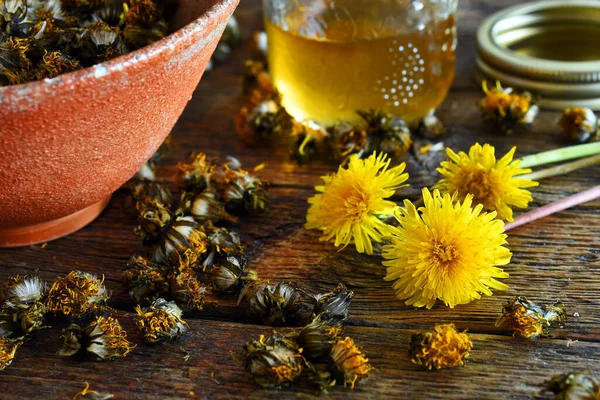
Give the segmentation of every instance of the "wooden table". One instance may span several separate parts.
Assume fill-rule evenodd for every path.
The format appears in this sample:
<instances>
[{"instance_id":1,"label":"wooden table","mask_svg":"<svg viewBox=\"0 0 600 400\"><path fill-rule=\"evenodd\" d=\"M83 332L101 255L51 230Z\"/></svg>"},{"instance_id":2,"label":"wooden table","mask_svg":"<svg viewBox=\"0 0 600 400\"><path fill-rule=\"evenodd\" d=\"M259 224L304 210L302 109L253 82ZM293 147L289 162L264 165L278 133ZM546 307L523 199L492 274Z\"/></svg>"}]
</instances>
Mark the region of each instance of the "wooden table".
<instances>
[{"instance_id":1,"label":"wooden table","mask_svg":"<svg viewBox=\"0 0 600 400\"><path fill-rule=\"evenodd\" d=\"M234 155L249 167L265 161L269 166L260 174L272 184L269 191L273 206L266 216L242 220L238 228L247 244L251 265L264 278L296 282L307 289L324 292L343 281L356 293L346 331L364 348L377 372L353 391L337 386L329 395L333 398L467 398L478 399L535 397L551 375L586 368L600 376L600 202L589 203L511 231L508 238L514 257L507 269L509 290L451 310L439 303L431 310L413 309L396 300L390 284L382 280L385 272L378 257L359 256L350 248L340 251L318 240L318 233L303 229L307 203L320 176L336 170L336 165L323 163L301 166L289 160L285 149L274 151L266 147L247 149L235 135L233 118L241 103L240 90L242 63L248 56L247 46L240 47L229 62L206 74L172 134L179 146L166 160L159 174L169 183L174 173L174 164L193 150L207 152L210 158ZM37 399L68 399L83 388L86 380L96 389L114 394L116 399L183 398L305 398L314 395L314 389L304 381L287 390L262 390L230 355L230 350L238 350L247 340L272 331L244 314L233 299L224 298L214 307L186 318L192 330L174 343L158 346L140 344L126 359L112 362L91 362L56 356L60 330L45 329L20 348L12 365L0 373L0 398ZM110 301L133 340L140 342L132 330L133 303L119 279L130 256L144 249L132 231L137 219L126 208L126 191L117 191L105 212L93 224L70 236L41 246L0 250L0 278L37 269L48 282L76 268L105 275L107 287L114 293ZM482 94L472 78L475 30L480 20L502 6L517 4L518 0L461 0L459 16L458 72L456 82L438 114L450 130L446 145L463 151L476 141L491 143L503 154L516 144L518 156L565 145L555 125L557 114L542 112L532 131L502 137L482 122L475 104ZM425 371L409 362L407 350L410 335L440 322L451 322L470 332L474 347L467 367L435 372ZM567 305L570 323L553 338L534 341L512 338L505 328L493 326L505 302L516 295L525 295L537 302L546 303L561 300ZM533 192L532 209L600 183L598 166L566 176L544 180ZM261 9L259 0L243 0L237 15L246 37L261 26ZM411 186L400 194L415 199L421 186L432 183L436 177L411 169ZM181 347L191 355L186 363Z\"/></svg>"}]
</instances>

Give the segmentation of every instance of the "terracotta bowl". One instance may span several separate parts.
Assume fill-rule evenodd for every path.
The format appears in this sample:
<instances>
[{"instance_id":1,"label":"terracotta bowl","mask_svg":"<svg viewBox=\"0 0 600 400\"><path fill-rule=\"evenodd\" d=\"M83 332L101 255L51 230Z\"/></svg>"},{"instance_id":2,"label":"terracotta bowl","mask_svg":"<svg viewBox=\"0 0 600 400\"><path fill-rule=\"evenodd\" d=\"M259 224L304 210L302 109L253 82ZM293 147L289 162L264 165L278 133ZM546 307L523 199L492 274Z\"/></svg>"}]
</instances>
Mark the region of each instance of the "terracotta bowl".
<instances>
[{"instance_id":1,"label":"terracotta bowl","mask_svg":"<svg viewBox=\"0 0 600 400\"><path fill-rule=\"evenodd\" d=\"M154 44L101 64L46 80L0 88L0 247L18 246L44 242L66 235L83 227L99 215L107 204L112 193L131 177L156 150L171 130L189 100L202 75L224 29L239 0L182 0L175 19L177 31Z\"/></svg>"}]
</instances>

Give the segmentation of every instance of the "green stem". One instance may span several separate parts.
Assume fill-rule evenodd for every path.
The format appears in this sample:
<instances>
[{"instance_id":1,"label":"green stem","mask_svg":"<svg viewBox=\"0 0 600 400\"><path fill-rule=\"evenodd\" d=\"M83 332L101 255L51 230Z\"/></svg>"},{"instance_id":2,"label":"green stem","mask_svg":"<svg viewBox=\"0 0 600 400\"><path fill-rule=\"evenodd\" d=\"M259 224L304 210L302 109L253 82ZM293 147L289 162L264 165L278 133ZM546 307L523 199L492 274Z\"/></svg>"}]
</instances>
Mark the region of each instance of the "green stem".
<instances>
[{"instance_id":1,"label":"green stem","mask_svg":"<svg viewBox=\"0 0 600 400\"><path fill-rule=\"evenodd\" d=\"M523 157L519 166L521 168L530 168L536 166L558 162L600 154L600 142L586 144L566 147L558 149L535 154Z\"/></svg>"},{"instance_id":2,"label":"green stem","mask_svg":"<svg viewBox=\"0 0 600 400\"><path fill-rule=\"evenodd\" d=\"M564 164L553 167L540 170L527 174L518 176L518 178L532 180L536 181L545 178L569 173L578 169L584 168L590 166L600 164L600 154L591 157L587 157L576 161Z\"/></svg>"}]
</instances>

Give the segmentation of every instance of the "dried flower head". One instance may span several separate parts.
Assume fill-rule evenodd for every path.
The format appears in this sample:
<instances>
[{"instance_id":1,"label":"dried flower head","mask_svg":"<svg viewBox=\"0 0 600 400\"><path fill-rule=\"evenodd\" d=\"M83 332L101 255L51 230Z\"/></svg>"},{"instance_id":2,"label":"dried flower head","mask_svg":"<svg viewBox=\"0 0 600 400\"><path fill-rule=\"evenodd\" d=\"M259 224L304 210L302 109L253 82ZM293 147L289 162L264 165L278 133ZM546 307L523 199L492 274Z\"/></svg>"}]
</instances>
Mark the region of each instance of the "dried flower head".
<instances>
[{"instance_id":1,"label":"dried flower head","mask_svg":"<svg viewBox=\"0 0 600 400\"><path fill-rule=\"evenodd\" d=\"M135 309L137 313L135 320L136 327L146 342L151 343L162 343L173 340L187 331L188 327L187 323L181 318L182 312L180 308L173 302L169 302L161 298L157 298L149 307L143 309L138 305Z\"/></svg>"},{"instance_id":2,"label":"dried flower head","mask_svg":"<svg viewBox=\"0 0 600 400\"><path fill-rule=\"evenodd\" d=\"M42 301L37 301L30 304L11 307L6 306L0 309L0 336L15 337L19 337L36 331L46 327L44 325L45 315L49 310Z\"/></svg>"},{"instance_id":3,"label":"dried flower head","mask_svg":"<svg viewBox=\"0 0 600 400\"><path fill-rule=\"evenodd\" d=\"M354 389L355 383L362 380L366 379L374 368L369 363L368 359L364 353L358 349L352 338L347 337L337 341L334 345L331 351L331 359L336 370L334 375L339 374L342 378L345 386L349 384L351 389Z\"/></svg>"},{"instance_id":4,"label":"dried flower head","mask_svg":"<svg viewBox=\"0 0 600 400\"><path fill-rule=\"evenodd\" d=\"M410 148L412 141L409 127L401 117L386 113L380 110L371 110L369 111L357 111L358 115L365 121L368 140L368 153L375 151L387 154L391 157L399 156L404 153Z\"/></svg>"},{"instance_id":5,"label":"dried flower head","mask_svg":"<svg viewBox=\"0 0 600 400\"><path fill-rule=\"evenodd\" d=\"M380 219L390 216L396 204L386 199L392 196L398 188L407 186L403 184L408 178L408 174L404 173L405 163L399 165L389 169L390 161L384 154L374 154L365 160L359 159L357 155L351 156L347 167L340 167L335 174L322 177L324 185L314 187L319 193L308 200L311 205L307 214L306 229L317 229L323 232L322 241L329 241L335 238L334 242L335 246L354 244L358 252L372 254L373 250L372 241L380 242L382 238L390 233L390 227Z\"/></svg>"},{"instance_id":6,"label":"dried flower head","mask_svg":"<svg viewBox=\"0 0 600 400\"><path fill-rule=\"evenodd\" d=\"M301 375L303 368L303 359L301 355L301 351L295 341L284 336L275 335L268 337L261 335L259 340L254 340L245 344L242 352L242 356L245 361L245 367L247 371L253 375L257 383L266 388L278 388L286 386L293 382Z\"/></svg>"},{"instance_id":7,"label":"dried flower head","mask_svg":"<svg viewBox=\"0 0 600 400\"><path fill-rule=\"evenodd\" d=\"M130 294L135 300L139 304L156 295L158 295L169 292L169 284L166 277L167 273L166 268L162 265L154 263L140 255L134 255L128 263L127 267L123 273L122 279Z\"/></svg>"},{"instance_id":8,"label":"dried flower head","mask_svg":"<svg viewBox=\"0 0 600 400\"><path fill-rule=\"evenodd\" d=\"M320 315L313 319L310 323L303 328L298 335L297 340L298 345L302 348L303 356L307 359L312 361L317 360L322 360L330 355L334 344L338 342L341 338L343 331L341 327L328 325Z\"/></svg>"},{"instance_id":9,"label":"dried flower head","mask_svg":"<svg viewBox=\"0 0 600 400\"><path fill-rule=\"evenodd\" d=\"M348 289L344 284L340 283L333 291L325 294L314 296L315 304L313 311L314 315L318 316L329 325L341 325L348 317L348 308L355 296L354 292Z\"/></svg>"},{"instance_id":10,"label":"dried flower head","mask_svg":"<svg viewBox=\"0 0 600 400\"><path fill-rule=\"evenodd\" d=\"M204 280L211 288L214 292L229 293L238 293L247 285L258 280L258 274L253 270L246 267L246 260L240 257L234 256L228 256L225 258L219 258L220 261L213 263L205 275Z\"/></svg>"},{"instance_id":11,"label":"dried flower head","mask_svg":"<svg viewBox=\"0 0 600 400\"><path fill-rule=\"evenodd\" d=\"M265 211L268 205L268 199L266 193L266 185L259 179L240 168L232 168L225 164L222 176L221 193L221 197L225 205L225 210L230 214L239 216L259 213ZM239 163L236 159L234 163Z\"/></svg>"},{"instance_id":12,"label":"dried flower head","mask_svg":"<svg viewBox=\"0 0 600 400\"><path fill-rule=\"evenodd\" d=\"M600 400L600 379L590 374L590 371L581 371L583 372L570 373L554 376L547 384L546 390L555 393L555 400Z\"/></svg>"},{"instance_id":13,"label":"dried flower head","mask_svg":"<svg viewBox=\"0 0 600 400\"><path fill-rule=\"evenodd\" d=\"M232 218L225 210L224 204L220 201L218 193L213 189L208 188L196 195L189 194L185 192L182 195L182 200L180 203L180 210L193 217L196 222L203 223L210 221L215 223Z\"/></svg>"},{"instance_id":14,"label":"dried flower head","mask_svg":"<svg viewBox=\"0 0 600 400\"><path fill-rule=\"evenodd\" d=\"M181 189L190 193L198 194L205 190L208 187L215 169L215 164L211 162L207 161L206 154L201 153L191 155L191 162L186 164L182 163L177 163L177 171L176 181Z\"/></svg>"},{"instance_id":15,"label":"dried flower head","mask_svg":"<svg viewBox=\"0 0 600 400\"><path fill-rule=\"evenodd\" d=\"M574 107L563 109L563 112L557 124L561 127L563 135L568 139L575 142L582 143L593 140L598 140L599 132L598 119L592 110L588 108Z\"/></svg>"},{"instance_id":16,"label":"dried flower head","mask_svg":"<svg viewBox=\"0 0 600 400\"><path fill-rule=\"evenodd\" d=\"M419 136L428 139L438 139L446 134L446 129L441 121L435 114L435 110L433 108L426 116L419 120L414 128L414 132Z\"/></svg>"},{"instance_id":17,"label":"dried flower head","mask_svg":"<svg viewBox=\"0 0 600 400\"><path fill-rule=\"evenodd\" d=\"M58 277L50 289L46 301L46 305L51 312L60 313L70 316L80 316L88 312L97 312L103 309L107 300L110 296L104 285L104 276L100 279L95 275L86 272L76 271L71 271L66 277Z\"/></svg>"},{"instance_id":18,"label":"dried flower head","mask_svg":"<svg viewBox=\"0 0 600 400\"><path fill-rule=\"evenodd\" d=\"M404 200L404 207L397 208L395 215L400 225L391 229L391 243L383 247L384 265L388 267L385 280L396 281L393 285L398 299L405 300L407 305L432 308L438 298L451 308L458 304L464 304L481 297L481 294L492 295L490 288L501 290L507 289L506 285L495 279L509 277L499 266L508 264L512 255L505 245L507 236L504 232L504 225L502 221L495 219L497 213L482 213L482 204L472 208L472 196L468 195L462 204L448 194L442 195L435 189L432 195L426 187L423 191L424 206L418 209L408 200Z\"/></svg>"},{"instance_id":19,"label":"dried flower head","mask_svg":"<svg viewBox=\"0 0 600 400\"><path fill-rule=\"evenodd\" d=\"M63 330L61 337L62 345L59 351L59 355L64 356L71 356L83 349L89 357L97 361L113 360L127 356L135 346L127 340L127 334L116 319L111 316L97 316L84 328L77 324L73 324Z\"/></svg>"},{"instance_id":20,"label":"dried flower head","mask_svg":"<svg viewBox=\"0 0 600 400\"><path fill-rule=\"evenodd\" d=\"M151 178L148 172L144 172L142 168L138 173L139 177L128 182L127 186L135 203L136 208L140 213L147 208L152 208L157 202L168 208L172 206L173 202L173 198L169 189L157 182L145 178Z\"/></svg>"},{"instance_id":21,"label":"dried flower head","mask_svg":"<svg viewBox=\"0 0 600 400\"><path fill-rule=\"evenodd\" d=\"M355 154L360 158L361 158L369 153L367 131L361 128L347 122L339 122L328 129L329 135L335 158L345 163L351 155Z\"/></svg>"},{"instance_id":22,"label":"dried flower head","mask_svg":"<svg viewBox=\"0 0 600 400\"><path fill-rule=\"evenodd\" d=\"M276 284L271 284L268 281L256 282L246 286L239 299L246 298L250 309L253 313L262 318L263 322L268 325L279 325L284 323L289 319L297 319L300 310L304 300L300 292L295 287L290 284L279 282Z\"/></svg>"},{"instance_id":23,"label":"dried flower head","mask_svg":"<svg viewBox=\"0 0 600 400\"><path fill-rule=\"evenodd\" d=\"M516 146L500 159L496 160L494 147L486 144L482 147L478 142L470 148L468 155L463 152L456 153L450 149L446 149L449 160L441 163L441 167L436 170L444 177L433 187L444 194L456 195L458 200L462 201L469 195L473 195L473 204L482 204L484 211L496 211L498 218L509 222L513 221L513 207L526 208L532 200L531 194L526 188L538 186L538 182L518 177L518 175L529 173L530 169L519 168L520 160L513 161L513 157L516 150Z\"/></svg>"},{"instance_id":24,"label":"dried flower head","mask_svg":"<svg viewBox=\"0 0 600 400\"><path fill-rule=\"evenodd\" d=\"M16 352L18 348L22 345L23 341L19 339L10 339L6 337L0 337L0 371L3 370L12 363Z\"/></svg>"},{"instance_id":25,"label":"dried flower head","mask_svg":"<svg viewBox=\"0 0 600 400\"><path fill-rule=\"evenodd\" d=\"M435 171L446 158L446 148L443 142L434 143L426 139L416 139L413 143L411 150L411 154L420 166L427 171L431 172Z\"/></svg>"},{"instance_id":26,"label":"dried flower head","mask_svg":"<svg viewBox=\"0 0 600 400\"><path fill-rule=\"evenodd\" d=\"M23 306L27 306L42 300L48 291L48 285L41 279L37 272L33 274L17 275L10 276L3 284L0 293L0 305L12 308Z\"/></svg>"},{"instance_id":27,"label":"dried flower head","mask_svg":"<svg viewBox=\"0 0 600 400\"><path fill-rule=\"evenodd\" d=\"M452 368L466 363L466 359L469 355L473 345L466 332L458 332L453 324L440 324L434 326L433 330L418 334L412 335L410 345L409 352L411 360L414 364L421 365L430 370L433 369Z\"/></svg>"},{"instance_id":28,"label":"dried flower head","mask_svg":"<svg viewBox=\"0 0 600 400\"><path fill-rule=\"evenodd\" d=\"M205 303L206 293L206 288L198 278L195 272L190 269L185 269L180 271L173 273L169 280L171 297L179 304L188 309L201 311Z\"/></svg>"},{"instance_id":29,"label":"dried flower head","mask_svg":"<svg viewBox=\"0 0 600 400\"><path fill-rule=\"evenodd\" d=\"M265 99L269 98L278 99L279 96L270 76L266 69L265 63L253 60L246 60L244 64L244 69L243 92L246 95L254 95L254 93L259 93L254 96L259 96Z\"/></svg>"},{"instance_id":30,"label":"dried flower head","mask_svg":"<svg viewBox=\"0 0 600 400\"><path fill-rule=\"evenodd\" d=\"M552 337L552 329L558 326L562 326L567 318L566 309L563 303L557 302L550 306L539 306L532 302L523 296L517 296L515 299L509 300L502 310L503 314L497 319L496 326L503 324L508 325L513 332L513 336L518 336L530 339L541 337Z\"/></svg>"},{"instance_id":31,"label":"dried flower head","mask_svg":"<svg viewBox=\"0 0 600 400\"><path fill-rule=\"evenodd\" d=\"M480 100L479 105L484 118L493 122L497 123L505 134L510 134L516 126L522 126L531 124L539 112L539 108L533 101L532 95L528 92L517 93L511 87L503 88L498 81L495 88L489 89L486 81L483 81L482 87L486 95L484 99Z\"/></svg>"},{"instance_id":32,"label":"dried flower head","mask_svg":"<svg viewBox=\"0 0 600 400\"><path fill-rule=\"evenodd\" d=\"M42 60L39 64L35 74L35 79L38 80L53 78L64 73L74 71L80 68L79 61L61 53L60 51L48 52L46 49Z\"/></svg>"},{"instance_id":33,"label":"dried flower head","mask_svg":"<svg viewBox=\"0 0 600 400\"><path fill-rule=\"evenodd\" d=\"M292 153L293 158L302 163L310 162L317 153L326 142L329 137L329 134L326 128L312 121L301 121L292 120L292 127L290 132L295 141Z\"/></svg>"},{"instance_id":34,"label":"dried flower head","mask_svg":"<svg viewBox=\"0 0 600 400\"><path fill-rule=\"evenodd\" d=\"M257 100L249 105L242 107L236 118L236 131L242 140L248 144L263 144L274 139L279 136L289 132L292 126L291 117L279 103L271 98L264 100Z\"/></svg>"}]
</instances>

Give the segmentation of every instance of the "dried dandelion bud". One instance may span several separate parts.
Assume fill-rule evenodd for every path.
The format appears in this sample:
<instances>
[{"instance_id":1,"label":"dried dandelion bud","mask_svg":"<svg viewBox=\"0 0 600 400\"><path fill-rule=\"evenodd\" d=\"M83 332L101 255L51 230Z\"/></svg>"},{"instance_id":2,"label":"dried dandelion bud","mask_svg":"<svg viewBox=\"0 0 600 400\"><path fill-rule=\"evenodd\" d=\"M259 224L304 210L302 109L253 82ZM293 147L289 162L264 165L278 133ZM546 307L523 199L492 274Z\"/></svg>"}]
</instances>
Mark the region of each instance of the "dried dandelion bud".
<instances>
[{"instance_id":1,"label":"dried dandelion bud","mask_svg":"<svg viewBox=\"0 0 600 400\"><path fill-rule=\"evenodd\" d=\"M369 361L365 354L361 352L349 336L344 339L339 339L334 345L331 351L331 359L335 368L334 376L339 374L345 385L350 385L350 389L354 389L355 383L362 380L366 379L374 368L369 363Z\"/></svg>"},{"instance_id":2,"label":"dried dandelion bud","mask_svg":"<svg viewBox=\"0 0 600 400\"><path fill-rule=\"evenodd\" d=\"M59 51L48 52L46 50L42 60L39 64L35 74L35 79L38 80L53 78L61 74L74 71L80 68L79 61L65 55Z\"/></svg>"},{"instance_id":3,"label":"dried dandelion bud","mask_svg":"<svg viewBox=\"0 0 600 400\"><path fill-rule=\"evenodd\" d=\"M96 21L86 25L82 39L84 43L82 47L81 54L82 63L86 66L97 64L119 56L127 52L116 29L101 21Z\"/></svg>"},{"instance_id":4,"label":"dried dandelion bud","mask_svg":"<svg viewBox=\"0 0 600 400\"><path fill-rule=\"evenodd\" d=\"M309 163L321 148L321 145L327 142L330 133L323 127L312 121L304 121L300 122L292 119L292 125L291 134L296 137L296 139L292 153L294 159L301 163Z\"/></svg>"},{"instance_id":5,"label":"dried dandelion bud","mask_svg":"<svg viewBox=\"0 0 600 400\"><path fill-rule=\"evenodd\" d=\"M598 119L592 110L588 108L572 107L564 110L557 124L561 127L563 135L568 139L579 143L583 143L592 140L598 140L599 128L598 123Z\"/></svg>"},{"instance_id":6,"label":"dried dandelion bud","mask_svg":"<svg viewBox=\"0 0 600 400\"><path fill-rule=\"evenodd\" d=\"M414 130L417 135L427 139L437 139L446 134L446 130L443 124L435 114L435 110L432 109L425 117L419 120Z\"/></svg>"},{"instance_id":7,"label":"dried dandelion bud","mask_svg":"<svg viewBox=\"0 0 600 400\"><path fill-rule=\"evenodd\" d=\"M150 180L151 175L141 170L145 169L143 167L138 173L138 178L133 180L128 183L128 187L135 204L138 211L143 212L144 209L153 207L156 202L161 203L165 208L170 208L173 203L173 198L170 191L159 183Z\"/></svg>"},{"instance_id":8,"label":"dried dandelion bud","mask_svg":"<svg viewBox=\"0 0 600 400\"><path fill-rule=\"evenodd\" d=\"M223 183L221 186L221 196L225 205L225 210L230 214L238 216L259 213L265 211L268 205L268 199L266 193L266 185L259 179L251 175L246 171L242 169L231 169L226 165L223 174Z\"/></svg>"},{"instance_id":9,"label":"dried dandelion bud","mask_svg":"<svg viewBox=\"0 0 600 400\"><path fill-rule=\"evenodd\" d=\"M241 296L241 298L246 298L248 302L250 310L262 319L265 324L270 325L280 325L284 323L289 319L298 319L300 310L304 300L299 291L290 284L280 282L276 284L271 284L267 282L256 282L247 286Z\"/></svg>"},{"instance_id":10,"label":"dried dandelion bud","mask_svg":"<svg viewBox=\"0 0 600 400\"><path fill-rule=\"evenodd\" d=\"M107 300L110 296L104 285L104 276L100 279L95 275L86 272L76 271L72 271L67 276L58 278L50 288L46 301L46 305L50 311L57 313L62 313L69 316L80 316L88 312L97 312L103 309Z\"/></svg>"},{"instance_id":11,"label":"dried dandelion bud","mask_svg":"<svg viewBox=\"0 0 600 400\"><path fill-rule=\"evenodd\" d=\"M360 158L368 154L368 140L366 131L347 122L342 122L336 124L328 129L330 139L335 155L335 159L346 161L351 155L355 154Z\"/></svg>"},{"instance_id":12,"label":"dried dandelion bud","mask_svg":"<svg viewBox=\"0 0 600 400\"><path fill-rule=\"evenodd\" d=\"M434 326L433 330L418 334L412 335L411 339L409 352L411 360L414 364L421 365L430 370L435 369L450 368L465 364L473 345L466 332L458 332L453 324L440 324Z\"/></svg>"},{"instance_id":13,"label":"dried dandelion bud","mask_svg":"<svg viewBox=\"0 0 600 400\"><path fill-rule=\"evenodd\" d=\"M263 144L274 139L276 137L289 132L292 126L291 116L287 112L278 102L271 98L242 107L236 118L236 131L242 140L248 144Z\"/></svg>"},{"instance_id":14,"label":"dried dandelion bud","mask_svg":"<svg viewBox=\"0 0 600 400\"><path fill-rule=\"evenodd\" d=\"M303 356L309 360L318 360L326 358L330 354L334 344L340 339L343 333L342 328L335 326L331 326L324 322L320 314L301 330L297 338L298 344L303 351Z\"/></svg>"},{"instance_id":15,"label":"dried dandelion bud","mask_svg":"<svg viewBox=\"0 0 600 400\"><path fill-rule=\"evenodd\" d=\"M214 163L206 161L206 155L202 153L199 153L191 156L191 162L186 164L182 163L177 164L177 171L176 181L180 189L189 193L199 194L209 186L215 167Z\"/></svg>"},{"instance_id":16,"label":"dried dandelion bud","mask_svg":"<svg viewBox=\"0 0 600 400\"><path fill-rule=\"evenodd\" d=\"M25 37L29 35L32 26L32 22L28 17L28 3L24 0L5 0L0 3L0 28L2 28L2 32L15 37Z\"/></svg>"},{"instance_id":17,"label":"dried dandelion bud","mask_svg":"<svg viewBox=\"0 0 600 400\"><path fill-rule=\"evenodd\" d=\"M518 296L514 299L508 301L508 304L503 307L502 314L496 322L496 326L503 324L508 325L513 332L513 336L518 336L529 339L534 339L538 337L553 337L551 332L555 327L563 325L566 319L566 310L563 303L557 302L550 306L539 306L532 302L523 296Z\"/></svg>"},{"instance_id":18,"label":"dried dandelion bud","mask_svg":"<svg viewBox=\"0 0 600 400\"><path fill-rule=\"evenodd\" d=\"M484 119L497 123L505 134L511 134L516 126L523 126L531 124L539 112L539 108L533 101L532 95L528 92L517 93L511 87L503 88L498 81L495 88L488 89L486 80L482 84L486 97L478 102Z\"/></svg>"},{"instance_id":19,"label":"dried dandelion bud","mask_svg":"<svg viewBox=\"0 0 600 400\"><path fill-rule=\"evenodd\" d=\"M127 46L135 49L143 47L153 43L165 37L168 31L168 27L165 21L159 21L149 26L127 24L122 31L122 35Z\"/></svg>"},{"instance_id":20,"label":"dried dandelion bud","mask_svg":"<svg viewBox=\"0 0 600 400\"><path fill-rule=\"evenodd\" d=\"M14 275L9 277L3 284L0 293L0 305L12 308L27 306L35 303L41 301L48 291L48 284L41 279L36 270L36 274Z\"/></svg>"},{"instance_id":21,"label":"dried dandelion bud","mask_svg":"<svg viewBox=\"0 0 600 400\"><path fill-rule=\"evenodd\" d=\"M218 228L210 223L208 224L204 225L210 249L215 251L219 254L228 255L243 255L243 251L244 247L240 240L239 236L234 232L232 232L225 228L221 227Z\"/></svg>"},{"instance_id":22,"label":"dried dandelion bud","mask_svg":"<svg viewBox=\"0 0 600 400\"><path fill-rule=\"evenodd\" d=\"M386 113L380 110L371 110L369 111L357 111L357 114L365 121L368 140L368 153L377 152L382 152L392 156L399 156L404 153L410 148L412 141L409 127L401 117Z\"/></svg>"},{"instance_id":23,"label":"dried dandelion bud","mask_svg":"<svg viewBox=\"0 0 600 400\"><path fill-rule=\"evenodd\" d=\"M354 292L346 288L344 284L340 283L333 291L322 295L318 295L314 297L316 301L313 312L314 315L319 315L321 319L329 325L333 325L340 326L348 317L348 311L350 304L354 298L355 294Z\"/></svg>"},{"instance_id":24,"label":"dried dandelion bud","mask_svg":"<svg viewBox=\"0 0 600 400\"><path fill-rule=\"evenodd\" d=\"M554 376L547 384L546 390L555 393L555 400L600 400L600 379L590 374L589 370L576 373L569 373L567 374Z\"/></svg>"},{"instance_id":25,"label":"dried dandelion bud","mask_svg":"<svg viewBox=\"0 0 600 400\"><path fill-rule=\"evenodd\" d=\"M88 356L97 361L113 360L127 356L135 345L127 340L127 334L116 319L111 316L98 316L83 329L75 323L63 330L61 337L62 341L62 345L59 351L59 355L64 356L74 355L83 348Z\"/></svg>"},{"instance_id":26,"label":"dried dandelion bud","mask_svg":"<svg viewBox=\"0 0 600 400\"><path fill-rule=\"evenodd\" d=\"M12 363L16 352L18 348L22 345L23 341L19 339L10 339L6 337L0 337L0 371L3 370Z\"/></svg>"},{"instance_id":27,"label":"dried dandelion bud","mask_svg":"<svg viewBox=\"0 0 600 400\"><path fill-rule=\"evenodd\" d=\"M201 311L205 303L206 292L206 288L200 281L192 269L187 269L175 273L171 276L169 281L170 285L170 293L173 299L179 304L188 309Z\"/></svg>"},{"instance_id":28,"label":"dried dandelion bud","mask_svg":"<svg viewBox=\"0 0 600 400\"><path fill-rule=\"evenodd\" d=\"M31 63L26 54L30 49L30 45L29 40L12 37L10 37L4 41L0 41L0 84L7 85L25 83L28 78L28 71L31 67Z\"/></svg>"},{"instance_id":29,"label":"dried dandelion bud","mask_svg":"<svg viewBox=\"0 0 600 400\"><path fill-rule=\"evenodd\" d=\"M240 257L234 256L229 256L221 259L218 263L214 263L204 277L205 283L210 286L213 291L224 293L237 293L250 283L258 281L258 274L253 269L246 269L246 260Z\"/></svg>"},{"instance_id":30,"label":"dried dandelion bud","mask_svg":"<svg viewBox=\"0 0 600 400\"><path fill-rule=\"evenodd\" d=\"M16 307L5 307L0 310L0 336L11 336L16 337L32 333L45 327L43 324L48 309L40 300L33 303Z\"/></svg>"},{"instance_id":31,"label":"dried dandelion bud","mask_svg":"<svg viewBox=\"0 0 600 400\"><path fill-rule=\"evenodd\" d=\"M216 223L231 218L229 214L225 211L225 207L219 199L218 193L213 189L207 189L196 195L191 195L184 192L182 196L182 199L180 207L185 213L191 215L195 221L202 223L209 221Z\"/></svg>"},{"instance_id":32,"label":"dried dandelion bud","mask_svg":"<svg viewBox=\"0 0 600 400\"><path fill-rule=\"evenodd\" d=\"M443 142L433 143L426 139L416 139L411 148L411 153L420 166L426 170L433 172L439 167L441 163L447 160L446 148Z\"/></svg>"},{"instance_id":33,"label":"dried dandelion bud","mask_svg":"<svg viewBox=\"0 0 600 400\"><path fill-rule=\"evenodd\" d=\"M152 262L141 255L134 255L130 260L125 271L123 272L122 279L130 294L138 304L158 294L162 294L168 292L169 288L169 284L166 275L165 267Z\"/></svg>"},{"instance_id":34,"label":"dried dandelion bud","mask_svg":"<svg viewBox=\"0 0 600 400\"><path fill-rule=\"evenodd\" d=\"M173 302L169 302L161 298L157 298L148 308L141 309L139 305L135 308L137 315L135 318L135 323L136 327L147 343L162 343L173 340L187 331L188 327L187 323L181 318L182 314L182 310Z\"/></svg>"},{"instance_id":35,"label":"dried dandelion bud","mask_svg":"<svg viewBox=\"0 0 600 400\"><path fill-rule=\"evenodd\" d=\"M280 336L274 333L274 335L266 338L262 334L258 340L254 340L245 344L242 352L242 356L245 361L245 367L247 371L253 375L257 383L266 388L280 388L289 385L301 375L303 368L303 359L301 355L301 351L296 343L292 340L284 336Z\"/></svg>"},{"instance_id":36,"label":"dried dandelion bud","mask_svg":"<svg viewBox=\"0 0 600 400\"><path fill-rule=\"evenodd\" d=\"M260 61L246 60L244 66L243 94L248 96L254 93L255 91L260 93L260 97L265 98L277 98L278 94L276 89L269 74L266 70L266 64Z\"/></svg>"}]
</instances>

